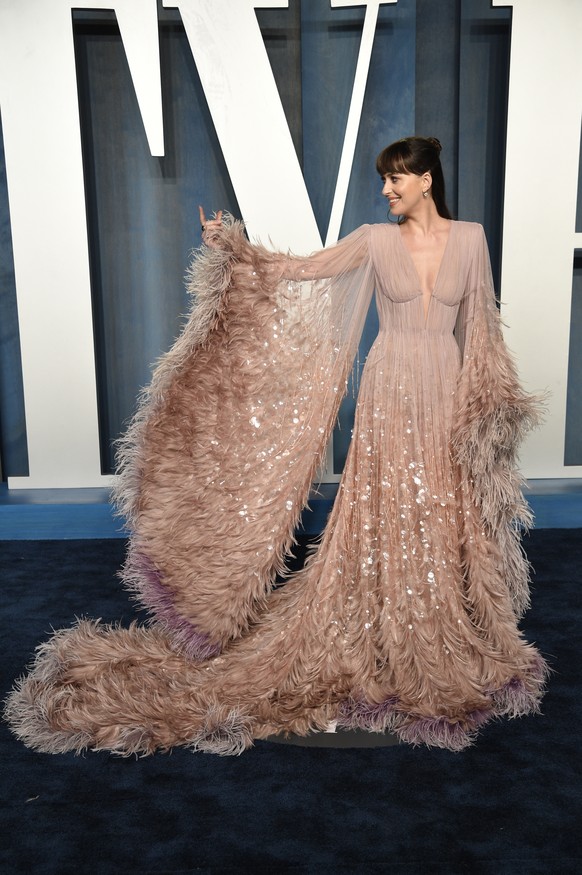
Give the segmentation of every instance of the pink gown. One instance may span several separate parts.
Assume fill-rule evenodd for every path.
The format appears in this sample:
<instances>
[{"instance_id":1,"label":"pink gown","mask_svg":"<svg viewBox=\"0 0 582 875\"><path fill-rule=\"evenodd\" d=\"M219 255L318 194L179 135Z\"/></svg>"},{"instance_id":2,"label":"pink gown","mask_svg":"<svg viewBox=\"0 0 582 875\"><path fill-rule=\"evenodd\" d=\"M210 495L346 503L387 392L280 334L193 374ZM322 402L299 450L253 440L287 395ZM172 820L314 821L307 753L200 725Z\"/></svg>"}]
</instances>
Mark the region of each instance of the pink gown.
<instances>
[{"instance_id":1,"label":"pink gown","mask_svg":"<svg viewBox=\"0 0 582 875\"><path fill-rule=\"evenodd\" d=\"M547 669L539 653L523 639L516 622L528 602L528 568L518 538L530 519L515 468L515 451L524 432L536 423L536 402L522 392L501 335L484 234L480 225L453 221L433 292L426 307L414 265L397 225L363 226L336 246L305 259L273 254L247 243L237 223L225 225L219 249L201 254L190 280L198 302L180 339L160 365L125 442L117 498L134 529L124 578L153 616L150 626L119 629L85 621L59 633L40 649L36 665L11 694L6 711L16 733L30 746L54 752L91 747L132 754L180 744L221 753L239 753L255 739L288 732L304 734L330 725L397 733L401 740L459 750L471 743L481 725L498 715L517 716L538 710ZM318 548L304 568L275 590L273 585L337 414L373 289L381 324L360 381L353 436L336 500Z\"/></svg>"}]
</instances>

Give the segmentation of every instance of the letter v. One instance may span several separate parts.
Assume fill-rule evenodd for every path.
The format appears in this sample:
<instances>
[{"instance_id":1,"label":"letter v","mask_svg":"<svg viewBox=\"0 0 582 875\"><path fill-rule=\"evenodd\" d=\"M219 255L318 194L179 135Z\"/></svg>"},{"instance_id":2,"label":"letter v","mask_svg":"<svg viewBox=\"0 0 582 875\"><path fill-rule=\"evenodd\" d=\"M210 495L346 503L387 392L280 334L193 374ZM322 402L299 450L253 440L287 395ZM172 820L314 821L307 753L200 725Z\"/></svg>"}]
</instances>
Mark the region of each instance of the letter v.
<instances>
[{"instance_id":1,"label":"letter v","mask_svg":"<svg viewBox=\"0 0 582 875\"><path fill-rule=\"evenodd\" d=\"M164 6L179 8L237 199L250 233L283 249L290 248L297 253L307 253L321 247L322 242L255 14L255 7L286 8L286 0L192 0L164 0ZM345 203L361 113L379 5L397 0L332 0L332 6L365 5L367 9L328 234L326 243L337 241Z\"/></svg>"},{"instance_id":2,"label":"letter v","mask_svg":"<svg viewBox=\"0 0 582 875\"><path fill-rule=\"evenodd\" d=\"M116 12L151 150L160 153L163 143L157 9L156 0L0 0L0 97L8 186L24 388L29 475L9 478L9 488L93 487L107 485L111 479L101 475L87 226L71 8L113 8Z\"/></svg>"}]
</instances>

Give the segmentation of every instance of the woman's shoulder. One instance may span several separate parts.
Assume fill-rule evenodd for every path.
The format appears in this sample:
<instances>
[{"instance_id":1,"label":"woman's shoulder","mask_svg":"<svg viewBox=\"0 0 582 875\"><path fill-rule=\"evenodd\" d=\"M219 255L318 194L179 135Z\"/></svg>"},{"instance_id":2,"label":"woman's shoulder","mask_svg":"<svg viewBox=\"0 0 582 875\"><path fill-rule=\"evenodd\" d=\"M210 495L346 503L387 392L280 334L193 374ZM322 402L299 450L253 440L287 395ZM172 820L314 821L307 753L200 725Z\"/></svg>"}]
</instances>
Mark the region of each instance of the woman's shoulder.
<instances>
[{"instance_id":1,"label":"woman's shoulder","mask_svg":"<svg viewBox=\"0 0 582 875\"><path fill-rule=\"evenodd\" d=\"M482 225L476 222L460 220L450 220L455 229L455 239L468 242L473 241L477 243L485 237L484 229ZM385 241L390 238L394 240L399 236L399 223L387 221L388 222L378 223L362 226L368 229L372 240Z\"/></svg>"},{"instance_id":2,"label":"woman's shoulder","mask_svg":"<svg viewBox=\"0 0 582 875\"><path fill-rule=\"evenodd\" d=\"M478 238L484 236L484 228L480 223L469 221L457 220L453 220L453 223L456 227L458 233L467 237L468 238Z\"/></svg>"},{"instance_id":3,"label":"woman's shoulder","mask_svg":"<svg viewBox=\"0 0 582 875\"><path fill-rule=\"evenodd\" d=\"M483 233L483 226L476 222L452 219L451 222L459 230L468 234L474 234ZM398 222L388 221L384 222L361 226L363 228L369 228L374 233L396 233L400 227Z\"/></svg>"},{"instance_id":4,"label":"woman's shoulder","mask_svg":"<svg viewBox=\"0 0 582 875\"><path fill-rule=\"evenodd\" d=\"M397 223L389 221L378 223L369 224L370 244L370 249L372 253L382 253L385 255L396 247L398 242L399 230Z\"/></svg>"},{"instance_id":5,"label":"woman's shoulder","mask_svg":"<svg viewBox=\"0 0 582 875\"><path fill-rule=\"evenodd\" d=\"M398 231L398 223L389 221L384 221L386 222L375 223L368 225L370 236L374 238L382 237L384 240L387 235L395 235Z\"/></svg>"}]
</instances>

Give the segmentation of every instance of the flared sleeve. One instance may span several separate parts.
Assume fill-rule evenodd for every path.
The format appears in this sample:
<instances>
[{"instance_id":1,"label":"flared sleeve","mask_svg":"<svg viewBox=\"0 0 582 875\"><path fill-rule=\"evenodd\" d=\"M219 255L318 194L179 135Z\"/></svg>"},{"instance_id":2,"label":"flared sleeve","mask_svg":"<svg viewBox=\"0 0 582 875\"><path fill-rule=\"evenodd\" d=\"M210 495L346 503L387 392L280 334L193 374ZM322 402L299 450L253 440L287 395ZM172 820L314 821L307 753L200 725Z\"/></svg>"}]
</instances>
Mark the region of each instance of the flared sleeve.
<instances>
[{"instance_id":1,"label":"flared sleeve","mask_svg":"<svg viewBox=\"0 0 582 875\"><path fill-rule=\"evenodd\" d=\"M500 572L507 584L516 614L520 616L529 605L529 568L520 543L521 533L531 525L532 513L522 494L522 479L517 468L518 448L526 434L539 423L541 414L540 398L528 394L520 387L515 364L503 340L500 314L496 303L487 244L482 226L473 225L472 253L469 263L466 291L459 309L455 333L462 355L462 368L458 387L452 437L453 457L460 467L460 476L479 512L484 530L497 548L497 561Z\"/></svg>"},{"instance_id":2,"label":"flared sleeve","mask_svg":"<svg viewBox=\"0 0 582 875\"><path fill-rule=\"evenodd\" d=\"M212 247L197 251L188 279L194 307L182 333L169 353L161 360L119 451L120 470L115 500L132 530L124 580L173 645L192 658L208 658L260 619L275 578L292 543L294 531L331 431L353 362L375 281L368 252L369 227L362 227L330 249L304 258L272 252L248 242L242 224L227 218Z\"/></svg>"}]
</instances>

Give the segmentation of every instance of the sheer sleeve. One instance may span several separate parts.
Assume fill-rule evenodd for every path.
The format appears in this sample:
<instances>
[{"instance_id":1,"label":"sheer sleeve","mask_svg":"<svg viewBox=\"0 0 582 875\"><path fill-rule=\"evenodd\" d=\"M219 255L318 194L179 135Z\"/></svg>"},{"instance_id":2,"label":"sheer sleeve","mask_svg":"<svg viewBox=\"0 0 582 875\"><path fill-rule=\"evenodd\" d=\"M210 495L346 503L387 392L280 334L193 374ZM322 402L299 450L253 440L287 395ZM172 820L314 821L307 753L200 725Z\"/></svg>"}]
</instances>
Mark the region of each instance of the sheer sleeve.
<instances>
[{"instance_id":1,"label":"sheer sleeve","mask_svg":"<svg viewBox=\"0 0 582 875\"><path fill-rule=\"evenodd\" d=\"M464 361L466 346L467 348L467 339L470 335L474 317L475 294L473 289L467 288L460 303L455 324L454 335L460 350L462 363Z\"/></svg>"},{"instance_id":2,"label":"sheer sleeve","mask_svg":"<svg viewBox=\"0 0 582 875\"><path fill-rule=\"evenodd\" d=\"M370 226L366 224L360 227L333 245L303 257L290 254L286 256L281 256L280 264L281 278L297 281L313 280L331 278L341 275L359 268L369 257L369 248Z\"/></svg>"},{"instance_id":3,"label":"sheer sleeve","mask_svg":"<svg viewBox=\"0 0 582 875\"><path fill-rule=\"evenodd\" d=\"M460 304L455 326L454 333L461 352L461 360L464 361L465 355L468 350L468 340L471 336L475 315L476 306L485 306L491 310L491 316L497 310L497 306L488 248L483 227L475 223L472 227L474 231L474 238L471 242L472 249L464 294Z\"/></svg>"}]
</instances>

